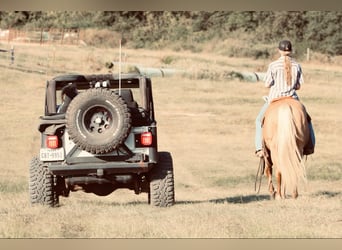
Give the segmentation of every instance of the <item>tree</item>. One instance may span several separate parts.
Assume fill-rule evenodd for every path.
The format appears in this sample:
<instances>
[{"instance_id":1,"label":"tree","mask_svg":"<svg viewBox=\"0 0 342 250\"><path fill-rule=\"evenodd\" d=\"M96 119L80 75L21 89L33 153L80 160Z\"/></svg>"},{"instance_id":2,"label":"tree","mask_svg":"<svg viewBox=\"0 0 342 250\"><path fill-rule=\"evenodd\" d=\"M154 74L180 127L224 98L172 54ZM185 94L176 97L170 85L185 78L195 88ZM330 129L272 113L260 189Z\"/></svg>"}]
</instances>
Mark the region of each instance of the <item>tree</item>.
<instances>
[{"instance_id":1,"label":"tree","mask_svg":"<svg viewBox=\"0 0 342 250\"><path fill-rule=\"evenodd\" d=\"M342 25L341 27L342 19L342 12L321 12L315 11L313 12L308 12L305 17L309 20L308 25L305 36L305 40L307 40L310 47L315 50L320 51L327 53L331 55L337 54L338 55L342 55Z\"/></svg>"}]
</instances>

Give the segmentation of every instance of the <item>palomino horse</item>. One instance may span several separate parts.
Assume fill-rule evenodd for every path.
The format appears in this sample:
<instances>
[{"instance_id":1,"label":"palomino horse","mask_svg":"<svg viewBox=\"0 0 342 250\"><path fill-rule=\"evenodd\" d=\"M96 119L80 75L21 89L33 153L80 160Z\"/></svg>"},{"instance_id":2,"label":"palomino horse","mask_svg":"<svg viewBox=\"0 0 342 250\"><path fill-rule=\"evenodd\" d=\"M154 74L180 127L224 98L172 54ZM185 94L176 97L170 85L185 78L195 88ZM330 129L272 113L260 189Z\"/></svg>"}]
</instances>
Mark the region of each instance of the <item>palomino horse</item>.
<instances>
[{"instance_id":1,"label":"palomino horse","mask_svg":"<svg viewBox=\"0 0 342 250\"><path fill-rule=\"evenodd\" d=\"M285 191L291 191L293 197L297 199L298 193L297 188L299 183L301 180L306 181L306 172L303 157L303 150L309 139L310 134L308 124L307 113L304 106L299 101L294 99L291 97L285 97L273 101L269 106L264 117L263 128L263 132L265 155L265 170L268 180L269 190L271 194L271 198L285 198ZM274 166L276 171L275 175L277 182L277 190L274 189L272 181L272 166Z\"/></svg>"}]
</instances>

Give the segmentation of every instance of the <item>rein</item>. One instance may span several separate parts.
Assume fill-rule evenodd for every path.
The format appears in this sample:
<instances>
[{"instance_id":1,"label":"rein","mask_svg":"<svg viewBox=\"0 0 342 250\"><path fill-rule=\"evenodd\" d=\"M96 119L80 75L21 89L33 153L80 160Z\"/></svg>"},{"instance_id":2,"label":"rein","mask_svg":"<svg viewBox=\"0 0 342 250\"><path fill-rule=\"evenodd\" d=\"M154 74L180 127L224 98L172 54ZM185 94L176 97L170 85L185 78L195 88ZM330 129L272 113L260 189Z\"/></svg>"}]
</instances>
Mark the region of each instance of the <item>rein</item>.
<instances>
[{"instance_id":1,"label":"rein","mask_svg":"<svg viewBox=\"0 0 342 250\"><path fill-rule=\"evenodd\" d=\"M255 182L255 190L258 194L259 193L261 185L262 177L264 172L265 166L265 161L264 157L261 157L260 160L258 168L256 175ZM257 185L258 181L259 183L258 189L257 190Z\"/></svg>"}]
</instances>

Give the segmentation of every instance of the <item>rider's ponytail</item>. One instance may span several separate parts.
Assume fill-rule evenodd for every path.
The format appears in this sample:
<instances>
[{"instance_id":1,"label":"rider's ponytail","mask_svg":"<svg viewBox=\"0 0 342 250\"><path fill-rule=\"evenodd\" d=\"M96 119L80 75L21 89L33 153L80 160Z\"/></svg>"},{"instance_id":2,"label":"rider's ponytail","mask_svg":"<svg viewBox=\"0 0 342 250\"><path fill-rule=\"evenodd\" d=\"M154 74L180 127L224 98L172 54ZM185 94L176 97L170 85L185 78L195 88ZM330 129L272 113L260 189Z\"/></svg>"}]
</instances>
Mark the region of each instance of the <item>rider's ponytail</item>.
<instances>
[{"instance_id":1,"label":"rider's ponytail","mask_svg":"<svg viewBox=\"0 0 342 250\"><path fill-rule=\"evenodd\" d=\"M285 55L284 70L285 74L285 78L288 86L290 86L292 83L292 66L291 61L289 55Z\"/></svg>"},{"instance_id":2,"label":"rider's ponytail","mask_svg":"<svg viewBox=\"0 0 342 250\"><path fill-rule=\"evenodd\" d=\"M290 41L286 40L283 40L279 42L278 48L282 55L285 57L284 66L285 79L287 83L288 86L292 85L292 66L291 61L289 55L291 53L292 49L292 45Z\"/></svg>"}]
</instances>

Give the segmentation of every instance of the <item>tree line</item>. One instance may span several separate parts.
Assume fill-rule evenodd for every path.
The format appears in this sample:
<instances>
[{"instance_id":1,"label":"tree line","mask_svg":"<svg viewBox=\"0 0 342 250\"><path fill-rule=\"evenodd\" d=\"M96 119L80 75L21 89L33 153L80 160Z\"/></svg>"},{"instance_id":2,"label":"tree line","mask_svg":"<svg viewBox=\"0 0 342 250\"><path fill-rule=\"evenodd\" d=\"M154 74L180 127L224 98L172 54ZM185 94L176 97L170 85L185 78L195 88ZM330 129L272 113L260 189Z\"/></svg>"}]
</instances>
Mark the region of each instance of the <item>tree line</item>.
<instances>
[{"instance_id":1,"label":"tree line","mask_svg":"<svg viewBox=\"0 0 342 250\"><path fill-rule=\"evenodd\" d=\"M204 43L213 39L226 39L232 35L243 34L243 38L258 43L273 44L280 39L287 38L299 44L303 47L331 55L342 55L342 12L334 11L32 11L14 11L12 12L0 12L0 28L4 29L11 28L43 29L56 28L89 28L108 29L118 32L127 40L134 41L135 47L150 47L155 45L164 46L174 42L181 42Z\"/></svg>"}]
</instances>

